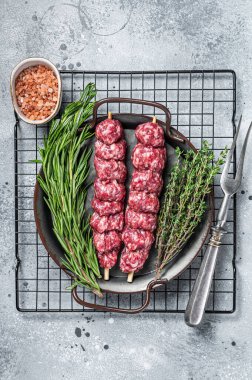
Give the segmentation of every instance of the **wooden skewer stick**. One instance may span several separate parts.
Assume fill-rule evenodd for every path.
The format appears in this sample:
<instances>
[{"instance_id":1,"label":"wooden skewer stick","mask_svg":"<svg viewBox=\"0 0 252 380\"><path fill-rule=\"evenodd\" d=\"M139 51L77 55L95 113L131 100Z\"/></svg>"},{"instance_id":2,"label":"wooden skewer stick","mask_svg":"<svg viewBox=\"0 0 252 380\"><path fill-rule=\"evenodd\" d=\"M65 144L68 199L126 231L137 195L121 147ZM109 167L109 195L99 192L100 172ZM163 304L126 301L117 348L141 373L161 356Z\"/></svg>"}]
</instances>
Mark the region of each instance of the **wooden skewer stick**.
<instances>
[{"instance_id":1,"label":"wooden skewer stick","mask_svg":"<svg viewBox=\"0 0 252 380\"><path fill-rule=\"evenodd\" d=\"M152 121L153 123L157 123L157 119L156 116L154 116Z\"/></svg>"},{"instance_id":2,"label":"wooden skewer stick","mask_svg":"<svg viewBox=\"0 0 252 380\"><path fill-rule=\"evenodd\" d=\"M129 272L128 275L127 282L132 283L133 282L134 272L132 271L133 272Z\"/></svg>"},{"instance_id":3,"label":"wooden skewer stick","mask_svg":"<svg viewBox=\"0 0 252 380\"><path fill-rule=\"evenodd\" d=\"M104 280L107 281L109 280L109 268L104 268Z\"/></svg>"},{"instance_id":4,"label":"wooden skewer stick","mask_svg":"<svg viewBox=\"0 0 252 380\"><path fill-rule=\"evenodd\" d=\"M108 119L110 119L111 121L112 117L112 112L108 112Z\"/></svg>"}]
</instances>

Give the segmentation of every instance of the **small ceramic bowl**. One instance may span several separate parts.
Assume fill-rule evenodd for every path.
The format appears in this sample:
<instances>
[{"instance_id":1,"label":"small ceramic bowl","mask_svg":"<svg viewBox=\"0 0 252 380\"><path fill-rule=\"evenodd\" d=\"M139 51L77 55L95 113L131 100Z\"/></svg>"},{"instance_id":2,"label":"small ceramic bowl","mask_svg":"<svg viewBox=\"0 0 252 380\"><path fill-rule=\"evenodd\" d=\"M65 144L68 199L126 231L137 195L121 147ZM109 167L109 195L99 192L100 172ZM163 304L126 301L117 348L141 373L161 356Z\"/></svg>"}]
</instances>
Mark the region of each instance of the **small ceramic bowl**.
<instances>
[{"instance_id":1,"label":"small ceramic bowl","mask_svg":"<svg viewBox=\"0 0 252 380\"><path fill-rule=\"evenodd\" d=\"M52 119L54 118L59 111L61 105L62 95L62 84L60 75L58 70L49 60L42 58L29 58L20 62L13 70L11 75L11 79L10 83L12 100L14 108L19 117L27 123L36 125L40 125L48 123ZM55 109L50 116L45 119L41 120L31 120L24 115L21 110L17 103L16 95L15 90L15 85L16 79L21 72L27 68L36 65L44 65L50 68L55 74L58 81L58 99L57 104Z\"/></svg>"}]
</instances>

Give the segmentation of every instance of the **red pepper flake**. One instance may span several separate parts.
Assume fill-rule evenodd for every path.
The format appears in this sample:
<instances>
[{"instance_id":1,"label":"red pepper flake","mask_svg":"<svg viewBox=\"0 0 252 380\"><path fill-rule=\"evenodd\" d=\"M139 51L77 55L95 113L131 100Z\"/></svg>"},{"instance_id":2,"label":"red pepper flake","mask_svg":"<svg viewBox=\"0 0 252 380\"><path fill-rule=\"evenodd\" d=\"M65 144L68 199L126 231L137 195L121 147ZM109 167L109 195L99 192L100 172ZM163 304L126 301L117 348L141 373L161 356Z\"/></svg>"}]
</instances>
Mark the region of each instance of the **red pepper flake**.
<instances>
[{"instance_id":1,"label":"red pepper flake","mask_svg":"<svg viewBox=\"0 0 252 380\"><path fill-rule=\"evenodd\" d=\"M58 99L58 81L52 69L44 65L35 65L37 66L32 66L25 69L18 75L15 85L15 91L18 105L25 116L31 120L43 120L50 116L56 107Z\"/></svg>"}]
</instances>

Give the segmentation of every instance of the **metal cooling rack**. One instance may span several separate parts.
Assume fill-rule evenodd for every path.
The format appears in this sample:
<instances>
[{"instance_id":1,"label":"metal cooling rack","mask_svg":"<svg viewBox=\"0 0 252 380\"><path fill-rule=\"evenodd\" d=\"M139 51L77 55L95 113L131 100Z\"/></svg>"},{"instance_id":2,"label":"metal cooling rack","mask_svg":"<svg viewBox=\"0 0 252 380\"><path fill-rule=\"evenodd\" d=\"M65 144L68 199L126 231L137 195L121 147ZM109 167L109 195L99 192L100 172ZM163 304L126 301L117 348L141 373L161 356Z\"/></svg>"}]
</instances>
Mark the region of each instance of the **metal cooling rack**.
<instances>
[{"instance_id":1,"label":"metal cooling rack","mask_svg":"<svg viewBox=\"0 0 252 380\"><path fill-rule=\"evenodd\" d=\"M62 107L78 98L84 86L89 82L95 82L97 89L97 100L106 97L126 97L153 100L168 106L172 115L172 126L188 137L196 147L200 147L204 138L211 143L216 155L227 145L231 143L235 130L233 123L236 105L236 76L232 70L216 70L214 71L171 71L127 72L104 72L62 71L63 97ZM19 311L27 312L50 311L77 311L94 312L94 310L82 307L74 301L66 287L71 284L71 279L57 267L44 248L36 231L33 212L33 193L38 165L29 161L38 157L37 148L43 143L42 139L48 128L28 125L16 119L14 135L15 167L15 249L17 263L16 268L16 306ZM235 310L236 292L236 272L235 267L236 245L236 199L234 199L228 217L228 232L222 245L222 252L219 257L207 309L211 313L231 313ZM171 313L184 311L204 253L204 247L201 253L181 276L168 284L152 291L150 304L146 311ZM108 306L129 308L141 306L145 297L145 294L106 294L102 301L98 301L94 295L85 289L79 288L78 295L91 303L99 302ZM113 104L112 112L132 112L153 115L155 110L144 107L130 104ZM215 189L215 211L219 208L222 196L219 184L219 178L216 178ZM234 159L232 173L235 174L236 163ZM107 105L101 111L102 115L107 112ZM156 113L161 120L163 115Z\"/></svg>"}]
</instances>

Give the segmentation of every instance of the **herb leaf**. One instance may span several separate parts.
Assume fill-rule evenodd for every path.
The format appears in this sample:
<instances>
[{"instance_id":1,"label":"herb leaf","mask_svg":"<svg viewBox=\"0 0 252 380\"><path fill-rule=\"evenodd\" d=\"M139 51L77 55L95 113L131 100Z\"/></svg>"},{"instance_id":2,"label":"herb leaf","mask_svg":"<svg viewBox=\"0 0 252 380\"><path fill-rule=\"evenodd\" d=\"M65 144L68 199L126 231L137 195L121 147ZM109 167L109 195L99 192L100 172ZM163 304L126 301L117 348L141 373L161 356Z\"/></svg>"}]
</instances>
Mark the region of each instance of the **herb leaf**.
<instances>
[{"instance_id":1,"label":"herb leaf","mask_svg":"<svg viewBox=\"0 0 252 380\"><path fill-rule=\"evenodd\" d=\"M86 182L89 171L89 161L92 151L89 147L85 146L86 142L93 134L90 129L90 125L86 124L78 135L78 128L92 115L94 103L94 99L96 92L94 84L89 83L86 87L79 100L70 104L66 107L60 120L52 120L48 137L44 139L44 146L39 149L43 170L43 176L38 175L38 181L42 189L46 195L45 200L51 212L53 224L53 230L65 252L65 259L61 262L71 273L74 277L74 282L71 289L79 285L84 286L90 289L99 296L103 296L96 279L100 277L99 267L95 250L92 240L91 231L85 209L85 201L87 196L88 186Z\"/></svg>"},{"instance_id":2,"label":"herb leaf","mask_svg":"<svg viewBox=\"0 0 252 380\"><path fill-rule=\"evenodd\" d=\"M178 148L176 149L177 161L173 167L170 176L169 182L165 190L164 200L162 204L159 216L157 233L156 238L156 246L158 253L158 257L156 269L157 277L160 277L163 269L182 249L185 244L192 235L195 229L200 222L206 210L206 196L211 190L214 177L220 170L220 166L224 163L227 152L227 148L222 152L216 162L213 164L214 154L205 140L202 147L197 153L190 149L183 157L183 152Z\"/></svg>"}]
</instances>

